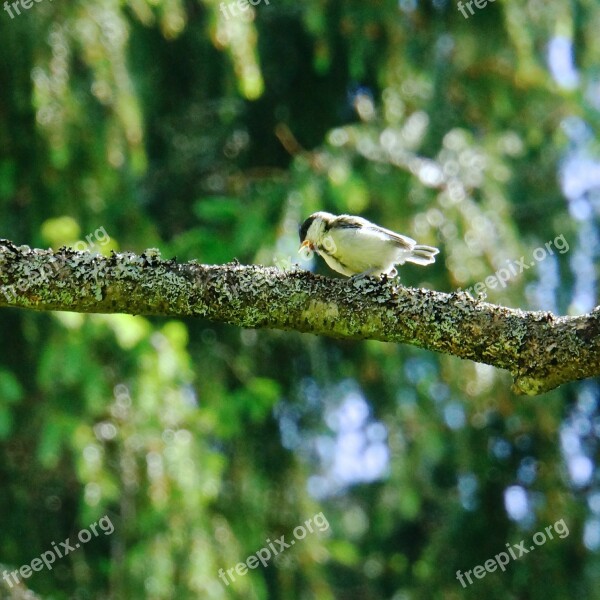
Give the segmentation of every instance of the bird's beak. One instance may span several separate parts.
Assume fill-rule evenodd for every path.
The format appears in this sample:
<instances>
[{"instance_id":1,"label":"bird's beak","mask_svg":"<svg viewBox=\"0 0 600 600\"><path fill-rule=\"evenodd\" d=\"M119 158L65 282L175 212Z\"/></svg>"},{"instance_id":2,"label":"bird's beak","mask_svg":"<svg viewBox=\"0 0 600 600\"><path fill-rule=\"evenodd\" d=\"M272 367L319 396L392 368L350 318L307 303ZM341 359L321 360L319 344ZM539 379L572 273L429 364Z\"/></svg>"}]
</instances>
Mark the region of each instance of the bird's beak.
<instances>
[{"instance_id":1,"label":"bird's beak","mask_svg":"<svg viewBox=\"0 0 600 600\"><path fill-rule=\"evenodd\" d=\"M301 245L298 252L299 253L303 252L306 249L310 249L308 250L314 251L314 247L312 243L308 240L305 240Z\"/></svg>"}]
</instances>

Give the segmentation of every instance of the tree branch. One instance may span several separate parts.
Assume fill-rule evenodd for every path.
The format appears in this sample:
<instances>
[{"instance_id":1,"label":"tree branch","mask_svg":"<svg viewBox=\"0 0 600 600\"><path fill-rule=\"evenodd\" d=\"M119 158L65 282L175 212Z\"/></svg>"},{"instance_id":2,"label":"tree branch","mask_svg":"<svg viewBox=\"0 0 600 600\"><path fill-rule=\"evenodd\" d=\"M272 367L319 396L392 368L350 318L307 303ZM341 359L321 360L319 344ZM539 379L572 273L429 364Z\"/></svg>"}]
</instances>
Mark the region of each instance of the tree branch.
<instances>
[{"instance_id":1,"label":"tree branch","mask_svg":"<svg viewBox=\"0 0 600 600\"><path fill-rule=\"evenodd\" d=\"M535 395L552 389L564 383L600 374L600 306L586 316L558 317L548 312L527 312L478 301L463 292L448 294L423 289L405 288L392 281L330 279L299 270L286 271L254 265L246 266L235 263L213 266L194 263L179 264L174 260L162 260L155 249L141 254L121 253L106 257L64 248L57 251L35 250L0 239L0 307L16 307L46 311L73 311L83 313L126 313L136 315L195 316L248 328L270 328L296 331L347 339L369 339L408 344L509 370L514 378L515 393Z\"/></svg>"}]
</instances>

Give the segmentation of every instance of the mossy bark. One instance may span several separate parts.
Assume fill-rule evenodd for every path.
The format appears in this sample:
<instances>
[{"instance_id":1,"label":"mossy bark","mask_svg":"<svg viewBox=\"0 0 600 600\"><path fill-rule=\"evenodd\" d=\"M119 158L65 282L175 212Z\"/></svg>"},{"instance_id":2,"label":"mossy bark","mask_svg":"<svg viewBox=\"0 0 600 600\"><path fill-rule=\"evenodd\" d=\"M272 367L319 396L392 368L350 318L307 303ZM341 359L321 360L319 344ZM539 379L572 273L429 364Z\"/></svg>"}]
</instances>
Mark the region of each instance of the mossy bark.
<instances>
[{"instance_id":1,"label":"mossy bark","mask_svg":"<svg viewBox=\"0 0 600 600\"><path fill-rule=\"evenodd\" d=\"M402 287L393 281L366 279L358 280L330 279L299 270L286 271L254 265L247 266L236 263L215 266L161 259L157 251L151 249L140 255L121 253L105 257L63 248L58 251L35 250L0 239L0 306L49 311L71 311L85 313L125 313L135 315L194 316L247 328L274 328L348 339L368 339L409 344L506 369L513 375L515 393L535 395L550 390L566 382L600 375L600 306L589 314L576 317L559 317L547 312L530 312L498 306L477 300L462 292L449 294L428 290Z\"/></svg>"}]
</instances>

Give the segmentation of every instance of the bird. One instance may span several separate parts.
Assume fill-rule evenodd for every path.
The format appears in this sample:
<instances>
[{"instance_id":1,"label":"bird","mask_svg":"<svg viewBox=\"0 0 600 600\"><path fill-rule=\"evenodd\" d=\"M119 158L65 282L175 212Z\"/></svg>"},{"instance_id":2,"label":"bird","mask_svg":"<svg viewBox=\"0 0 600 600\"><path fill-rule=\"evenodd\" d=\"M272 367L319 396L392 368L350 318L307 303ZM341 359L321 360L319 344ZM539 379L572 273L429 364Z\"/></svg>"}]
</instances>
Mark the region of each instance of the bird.
<instances>
[{"instance_id":1,"label":"bird","mask_svg":"<svg viewBox=\"0 0 600 600\"><path fill-rule=\"evenodd\" d=\"M439 252L438 248L418 244L414 239L394 232L377 225L361 217L344 214L337 216L328 212L320 211L312 214L303 222L299 230L300 244L299 253L315 251L323 258L331 269L344 275L355 278L386 276L391 279L397 275L396 265L403 265L406 261L424 266L434 263L435 257Z\"/></svg>"}]
</instances>

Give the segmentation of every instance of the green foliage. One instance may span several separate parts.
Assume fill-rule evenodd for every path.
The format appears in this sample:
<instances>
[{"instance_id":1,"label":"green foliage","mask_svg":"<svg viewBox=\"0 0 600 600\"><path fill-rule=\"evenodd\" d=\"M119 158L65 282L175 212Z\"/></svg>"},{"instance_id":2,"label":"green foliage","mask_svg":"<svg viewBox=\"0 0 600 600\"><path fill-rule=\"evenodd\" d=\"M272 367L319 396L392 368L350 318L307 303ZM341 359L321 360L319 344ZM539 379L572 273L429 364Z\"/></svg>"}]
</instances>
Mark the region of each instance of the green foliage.
<instances>
[{"instance_id":1,"label":"green foliage","mask_svg":"<svg viewBox=\"0 0 600 600\"><path fill-rule=\"evenodd\" d=\"M465 20L455 4L440 2L261 2L241 17L225 17L218 2L136 1L123 3L37 2L19 16L0 15L0 235L19 244L56 247L92 239L92 251L161 249L162 255L216 264L237 260L289 267L297 258L297 225L314 210L356 213L442 249L433 268L403 267L402 283L449 291L472 286L562 234L570 244L486 292L489 300L504 305L576 313L597 300L598 190L587 179L598 169L599 106L597 102L600 7L595 2L490 3ZM0 562L13 571L108 514L116 528L23 582L43 598L389 598L393 600L452 598L598 598L599 494L595 464L598 433L598 382L570 385L535 399L515 398L506 374L446 356L372 342L348 343L272 331L243 331L198 320L167 321L127 315L32 314L6 310L0 316L0 482ZM463 589L455 577L562 519L570 532ZM310 534L273 560L226 585L218 575L282 536L322 510L331 528ZM550 51L555 40L572 46L578 85L561 85L551 73ZM584 162L568 186L567 164L574 156ZM506 509L509 490L526 500ZM0 578L1 597L11 591Z\"/></svg>"}]
</instances>

